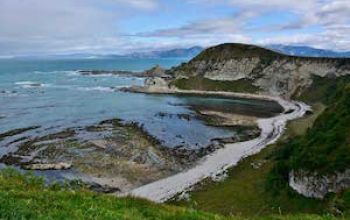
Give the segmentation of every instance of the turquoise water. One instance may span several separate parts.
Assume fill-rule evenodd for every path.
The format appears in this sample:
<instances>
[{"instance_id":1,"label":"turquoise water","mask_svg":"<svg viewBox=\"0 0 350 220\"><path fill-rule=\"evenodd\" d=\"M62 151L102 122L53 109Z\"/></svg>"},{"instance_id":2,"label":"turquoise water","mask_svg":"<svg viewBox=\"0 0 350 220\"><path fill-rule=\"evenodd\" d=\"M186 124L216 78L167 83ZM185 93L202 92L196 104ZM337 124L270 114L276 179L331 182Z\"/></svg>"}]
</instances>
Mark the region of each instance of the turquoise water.
<instances>
[{"instance_id":1,"label":"turquoise water","mask_svg":"<svg viewBox=\"0 0 350 220\"><path fill-rule=\"evenodd\" d=\"M0 134L13 129L36 126L40 127L20 135L32 137L60 131L67 128L77 128L94 124L107 119L120 118L126 121L134 121L144 125L148 132L162 141L165 146L172 147L180 145L191 147L202 147L208 145L213 137L223 137L232 135L233 131L229 129L209 127L194 117L194 113L189 107L196 105L223 106L229 109L239 109L244 111L248 109L258 109L259 114L271 114L272 108L268 108L266 104L244 100L231 100L216 98L208 98L162 95L151 95L128 93L116 91L119 87L143 84L144 79L135 77L106 75L100 76L82 76L76 70L122 70L139 71L147 69L157 64L167 68L185 61L184 59L140 59L115 58L111 59L63 59L59 60L51 59L44 60L32 59L26 59L0 60ZM4 154L10 151L11 141L18 137L11 137L0 141L0 153ZM168 115L189 114L193 116L192 120L184 120L177 117L159 117L159 111Z\"/></svg>"}]
</instances>

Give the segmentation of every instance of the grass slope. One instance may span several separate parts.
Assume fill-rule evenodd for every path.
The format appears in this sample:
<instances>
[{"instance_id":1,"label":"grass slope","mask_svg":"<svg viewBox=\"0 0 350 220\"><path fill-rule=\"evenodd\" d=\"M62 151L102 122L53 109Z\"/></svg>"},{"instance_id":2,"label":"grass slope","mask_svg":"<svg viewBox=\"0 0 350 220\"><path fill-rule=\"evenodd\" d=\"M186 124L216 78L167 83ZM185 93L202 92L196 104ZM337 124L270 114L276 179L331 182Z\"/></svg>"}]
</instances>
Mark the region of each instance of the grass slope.
<instances>
[{"instance_id":1,"label":"grass slope","mask_svg":"<svg viewBox=\"0 0 350 220\"><path fill-rule=\"evenodd\" d=\"M272 58L283 57L287 56L265 48L253 45L242 44L238 43L224 43L226 44L221 44L207 49L203 51L197 56L192 60L195 61L207 60L214 61L218 61L234 59L241 58L250 58L257 57Z\"/></svg>"},{"instance_id":2,"label":"grass slope","mask_svg":"<svg viewBox=\"0 0 350 220\"><path fill-rule=\"evenodd\" d=\"M225 81L213 80L199 76L192 76L194 77L176 79L172 83L173 86L174 84L177 88L185 90L192 90L213 91L217 91L238 92L242 92L255 93L258 91L258 87L252 85L252 81L247 79L243 79L234 81Z\"/></svg>"},{"instance_id":3,"label":"grass slope","mask_svg":"<svg viewBox=\"0 0 350 220\"><path fill-rule=\"evenodd\" d=\"M118 198L111 196L95 193L81 188L63 187L56 185L46 188L41 179L28 174L22 175L12 169L7 169L0 172L0 219L204 219L223 219L222 217L193 210L163 205L154 204L145 200L130 198Z\"/></svg>"},{"instance_id":4,"label":"grass slope","mask_svg":"<svg viewBox=\"0 0 350 220\"><path fill-rule=\"evenodd\" d=\"M296 166L313 169L321 169L327 172L349 167L350 144L350 123L349 119L350 111L350 93L348 77L342 77L337 79L315 78L313 85L298 98L312 104L315 113L288 123L286 132L278 143L269 146L258 154L245 159L236 166L229 170L227 180L218 183L209 181L197 186L194 191L190 193L190 200L170 203L228 215L233 213L245 216L255 216L282 213L315 213L319 214L332 213L342 213L350 219L350 190L337 195L330 195L324 200L307 199L297 194L287 187L286 175L292 166ZM280 157L282 151L285 157Z\"/></svg>"},{"instance_id":5,"label":"grass slope","mask_svg":"<svg viewBox=\"0 0 350 220\"><path fill-rule=\"evenodd\" d=\"M64 187L58 185L44 186L42 179L28 174L20 174L11 168L0 171L0 219L100 219L122 219L139 220L150 219L154 220L163 219L168 220L172 219L197 220L219 220L227 219L236 220L247 219L239 216L224 217L195 210L166 205L155 204L145 200L133 198L119 198L102 194L98 194L82 188L78 185L70 184ZM336 219L331 216L305 215L278 215L274 216L262 216L249 219L264 220L298 220L302 219L311 220Z\"/></svg>"},{"instance_id":6,"label":"grass slope","mask_svg":"<svg viewBox=\"0 0 350 220\"><path fill-rule=\"evenodd\" d=\"M288 172L293 169L296 170L306 170L320 174L325 175L338 171L342 172L343 171L350 168L350 83L343 87L339 87L334 93L332 102L316 120L313 127L307 131L305 135L297 137L285 144L276 154L276 159L278 162L270 176L270 182L275 182L274 185L281 185L288 180Z\"/></svg>"}]
</instances>

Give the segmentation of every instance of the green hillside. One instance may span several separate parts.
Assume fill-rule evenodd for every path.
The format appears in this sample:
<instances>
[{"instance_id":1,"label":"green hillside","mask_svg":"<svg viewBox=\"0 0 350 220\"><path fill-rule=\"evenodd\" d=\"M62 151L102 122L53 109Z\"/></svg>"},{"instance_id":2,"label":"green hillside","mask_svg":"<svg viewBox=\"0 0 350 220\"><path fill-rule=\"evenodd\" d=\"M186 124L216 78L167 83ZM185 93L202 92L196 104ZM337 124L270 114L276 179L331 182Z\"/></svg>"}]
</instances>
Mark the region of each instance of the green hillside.
<instances>
[{"instance_id":1,"label":"green hillside","mask_svg":"<svg viewBox=\"0 0 350 220\"><path fill-rule=\"evenodd\" d=\"M203 51L197 56L192 60L195 61L205 60L216 61L220 61L238 58L251 58L255 57L274 58L287 56L265 48L253 45L242 44L236 43L225 43L227 44L222 44L212 47L209 48Z\"/></svg>"},{"instance_id":2,"label":"green hillside","mask_svg":"<svg viewBox=\"0 0 350 220\"><path fill-rule=\"evenodd\" d=\"M75 183L66 184L64 187L57 184L49 186L45 186L43 180L30 174L21 174L12 169L5 169L0 172L0 219L93 219L119 219L142 220L149 219L156 220L161 219L170 220L174 219L197 220L222 220L226 219L235 220L248 219L238 216L225 217L190 209L166 205L156 204L142 199L132 198L119 198L107 195L95 193L83 188ZM304 215L274 216L253 218L257 220L274 219L286 220L313 219L336 219L330 216Z\"/></svg>"},{"instance_id":3,"label":"green hillside","mask_svg":"<svg viewBox=\"0 0 350 220\"><path fill-rule=\"evenodd\" d=\"M233 213L239 213L243 216L269 215L279 213L295 214L299 213L336 214L350 219L350 189L341 193L328 195L324 200L309 199L297 194L288 185L288 174L291 169L301 169L315 171L321 174L325 174L350 168L350 77L341 77L334 79L315 77L312 85L299 96L293 98L303 100L313 106L314 114L308 115L301 119L289 122L285 133L277 143L267 147L258 154L249 157L240 162L237 166L230 169L227 178L221 182L208 181L197 186L191 193L188 201L174 201L170 203L217 213L222 213L226 215Z\"/></svg>"},{"instance_id":4,"label":"green hillside","mask_svg":"<svg viewBox=\"0 0 350 220\"><path fill-rule=\"evenodd\" d=\"M342 86L335 89L334 91L329 105L324 112L316 120L313 127L307 131L305 135L295 138L284 145L276 154L276 160L278 161L270 177L270 181L279 181L282 183L287 181L289 171L293 169L296 170L305 170L318 173L319 174L330 174L338 171L340 172L350 168L350 82Z\"/></svg>"}]
</instances>

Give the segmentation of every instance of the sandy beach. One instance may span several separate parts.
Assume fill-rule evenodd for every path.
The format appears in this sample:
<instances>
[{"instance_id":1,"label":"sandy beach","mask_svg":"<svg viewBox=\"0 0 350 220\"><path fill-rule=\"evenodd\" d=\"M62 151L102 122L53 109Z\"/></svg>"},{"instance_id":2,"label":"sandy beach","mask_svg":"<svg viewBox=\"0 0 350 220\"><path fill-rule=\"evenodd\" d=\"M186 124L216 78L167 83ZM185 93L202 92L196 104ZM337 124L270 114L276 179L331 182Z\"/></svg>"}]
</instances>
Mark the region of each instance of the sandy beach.
<instances>
[{"instance_id":1,"label":"sandy beach","mask_svg":"<svg viewBox=\"0 0 350 220\"><path fill-rule=\"evenodd\" d=\"M206 178L211 177L215 177L221 174L230 167L234 166L242 159L246 157L257 153L266 146L278 140L285 128L287 121L302 117L311 108L302 102L290 101L277 97L262 95L223 92L184 91L180 90L168 90L164 89L160 90L153 90L142 91L148 93L187 94L216 95L230 97L248 98L269 100L278 102L285 110L284 112L272 118L260 119L257 120L258 127L261 129L261 135L257 138L252 140L230 144L226 144L224 148L220 149L205 157L194 167L174 175L151 183L140 187L133 190L126 195L145 198L157 202L163 202L182 192L188 191L194 185Z\"/></svg>"}]
</instances>

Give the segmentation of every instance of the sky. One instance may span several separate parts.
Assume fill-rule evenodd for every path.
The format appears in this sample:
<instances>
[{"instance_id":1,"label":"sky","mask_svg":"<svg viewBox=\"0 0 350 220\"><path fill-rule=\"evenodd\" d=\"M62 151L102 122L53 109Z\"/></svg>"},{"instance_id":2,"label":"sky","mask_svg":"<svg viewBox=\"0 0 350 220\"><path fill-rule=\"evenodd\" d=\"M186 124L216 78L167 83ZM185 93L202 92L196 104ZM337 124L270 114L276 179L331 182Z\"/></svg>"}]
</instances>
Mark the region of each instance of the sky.
<instances>
[{"instance_id":1,"label":"sky","mask_svg":"<svg viewBox=\"0 0 350 220\"><path fill-rule=\"evenodd\" d=\"M0 56L36 55L84 53L107 54L121 54L144 51L199 46L207 47L213 45L228 42L234 42L264 45L272 44L305 45L323 49L342 50L350 50L350 0L218 0L0 0Z\"/></svg>"}]
</instances>

